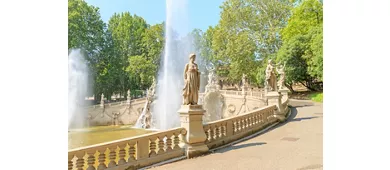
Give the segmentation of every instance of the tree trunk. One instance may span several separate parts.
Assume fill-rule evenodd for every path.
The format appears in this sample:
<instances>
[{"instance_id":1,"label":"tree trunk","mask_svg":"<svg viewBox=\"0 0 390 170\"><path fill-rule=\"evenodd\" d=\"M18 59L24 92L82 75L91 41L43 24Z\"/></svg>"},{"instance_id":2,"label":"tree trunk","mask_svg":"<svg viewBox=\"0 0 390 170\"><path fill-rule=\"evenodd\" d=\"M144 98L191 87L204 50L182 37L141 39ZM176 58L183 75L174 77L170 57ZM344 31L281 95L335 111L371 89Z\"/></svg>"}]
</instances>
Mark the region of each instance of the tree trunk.
<instances>
[{"instance_id":1,"label":"tree trunk","mask_svg":"<svg viewBox=\"0 0 390 170\"><path fill-rule=\"evenodd\" d=\"M290 85L286 83L287 84L285 84L288 89L293 93L295 93L295 92L292 85Z\"/></svg>"},{"instance_id":2,"label":"tree trunk","mask_svg":"<svg viewBox=\"0 0 390 170\"><path fill-rule=\"evenodd\" d=\"M303 83L304 82L299 82L304 86L310 91L316 91L316 89L311 86L309 82Z\"/></svg>"}]
</instances>

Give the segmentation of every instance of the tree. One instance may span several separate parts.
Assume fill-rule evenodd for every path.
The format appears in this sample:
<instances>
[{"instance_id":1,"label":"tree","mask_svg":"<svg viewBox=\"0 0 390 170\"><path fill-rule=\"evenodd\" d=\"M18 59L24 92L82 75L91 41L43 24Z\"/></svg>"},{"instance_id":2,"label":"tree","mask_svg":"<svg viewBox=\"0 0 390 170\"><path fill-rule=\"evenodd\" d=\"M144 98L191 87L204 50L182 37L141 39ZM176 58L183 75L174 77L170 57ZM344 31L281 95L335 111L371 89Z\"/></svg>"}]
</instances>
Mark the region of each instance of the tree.
<instances>
[{"instance_id":1,"label":"tree","mask_svg":"<svg viewBox=\"0 0 390 170\"><path fill-rule=\"evenodd\" d=\"M323 44L322 46L323 38L323 16L322 3L317 0L304 0L297 7L293 9L293 13L291 17L288 21L288 25L282 31L282 38L284 43L282 49L278 53L278 61L287 62L286 70L288 67L288 72L286 71L286 84L292 88L292 83L299 82L311 90L319 90L322 88L320 85L323 79Z\"/></svg>"},{"instance_id":2,"label":"tree","mask_svg":"<svg viewBox=\"0 0 390 170\"><path fill-rule=\"evenodd\" d=\"M143 54L142 53L142 41L145 30L148 26L143 18L135 15L133 17L129 12L125 12L117 15L116 13L109 19L108 30L111 32L113 41L115 54L120 58L116 67L120 68L118 73L121 89L121 93L125 93L129 88L132 89L136 88L135 82L138 78L138 75L128 75L129 72L126 71L126 69L129 65L129 57Z\"/></svg>"},{"instance_id":3,"label":"tree","mask_svg":"<svg viewBox=\"0 0 390 170\"><path fill-rule=\"evenodd\" d=\"M264 0L260 1L256 0L228 0L223 3L222 7L221 18L218 24L212 32L213 36L212 47L212 51L216 54L212 57L224 66L229 66L228 78L234 80L240 80L243 71L247 70L251 70L249 75L251 79L255 79L256 75L265 73L253 73L253 70L262 70L257 67L262 67L264 66L263 62L268 58L274 58L276 53L283 43L279 32L286 26L292 5L293 4L286 0ZM240 63L245 61L248 65ZM248 50L242 47L249 47ZM263 84L263 82L258 82L259 84ZM256 80L264 80L259 78Z\"/></svg>"},{"instance_id":4,"label":"tree","mask_svg":"<svg viewBox=\"0 0 390 170\"><path fill-rule=\"evenodd\" d=\"M81 0L68 0L68 49L73 49L78 48L82 50L85 55L84 56L87 62L90 72L89 72L91 79L95 80L96 83L96 77L98 76L98 72L97 67L99 58L102 54L102 51L104 47L105 35L105 24L100 17L99 8L89 5L85 1Z\"/></svg>"},{"instance_id":5,"label":"tree","mask_svg":"<svg viewBox=\"0 0 390 170\"><path fill-rule=\"evenodd\" d=\"M142 53L146 58L146 60L150 60L153 64L158 65L160 64L160 59L163 51L165 38L164 40L164 24L162 23L163 24L158 24L151 26L145 30L142 40L142 49L143 49Z\"/></svg>"},{"instance_id":6,"label":"tree","mask_svg":"<svg viewBox=\"0 0 390 170\"><path fill-rule=\"evenodd\" d=\"M136 78L138 89L145 89L149 87L152 83L153 77L154 77L157 70L157 65L153 64L152 61L153 60L147 60L145 57L141 56L132 56L129 58L129 62L130 64L126 69L126 71L131 75L138 75Z\"/></svg>"}]
</instances>

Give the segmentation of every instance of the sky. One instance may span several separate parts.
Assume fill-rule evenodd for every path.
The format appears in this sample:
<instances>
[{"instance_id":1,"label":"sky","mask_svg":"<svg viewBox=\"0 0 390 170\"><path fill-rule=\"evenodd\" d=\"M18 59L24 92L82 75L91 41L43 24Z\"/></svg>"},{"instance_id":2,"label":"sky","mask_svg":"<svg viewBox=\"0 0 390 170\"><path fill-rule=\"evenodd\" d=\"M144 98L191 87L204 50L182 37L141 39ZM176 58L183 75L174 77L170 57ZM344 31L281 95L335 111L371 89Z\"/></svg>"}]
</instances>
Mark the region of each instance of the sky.
<instances>
[{"instance_id":1,"label":"sky","mask_svg":"<svg viewBox=\"0 0 390 170\"><path fill-rule=\"evenodd\" d=\"M85 0L88 4L97 7L99 7L101 16L104 22L108 23L109 18L115 13L125 12L128 11L131 15L135 14L145 19L148 24L153 25L158 23L162 23L166 18L166 4L165 0ZM224 0L187 0L188 4L187 5L188 11L186 12L188 15L188 25L186 29L191 31L196 28L206 31L209 26L214 26L218 23L220 16L220 6ZM179 34L183 34L185 32L178 30ZM186 1L184 0L177 0L180 1Z\"/></svg>"}]
</instances>

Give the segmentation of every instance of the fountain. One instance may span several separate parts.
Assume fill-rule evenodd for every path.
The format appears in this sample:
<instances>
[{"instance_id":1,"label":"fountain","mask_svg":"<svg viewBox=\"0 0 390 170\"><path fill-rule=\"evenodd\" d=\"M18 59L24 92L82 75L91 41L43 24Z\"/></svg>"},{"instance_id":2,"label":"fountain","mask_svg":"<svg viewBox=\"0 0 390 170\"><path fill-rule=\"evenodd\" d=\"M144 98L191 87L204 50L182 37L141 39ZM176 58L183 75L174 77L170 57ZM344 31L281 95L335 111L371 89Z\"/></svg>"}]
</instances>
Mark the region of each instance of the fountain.
<instances>
[{"instance_id":1,"label":"fountain","mask_svg":"<svg viewBox=\"0 0 390 170\"><path fill-rule=\"evenodd\" d=\"M84 59L84 57L79 49L71 50L68 59L68 129L73 128L82 128L86 126L85 122L87 115L86 111L83 106L85 106L85 96L87 96L88 78L88 68Z\"/></svg>"},{"instance_id":2,"label":"fountain","mask_svg":"<svg viewBox=\"0 0 390 170\"><path fill-rule=\"evenodd\" d=\"M182 72L188 59L189 50L193 49L190 41L179 41L177 38L173 29L178 30L182 29L181 32L189 32L187 26L187 0L167 0L166 3L165 42L164 53L161 61L156 92L158 97L155 104L152 109L154 124L154 128L162 130L178 127L180 125L179 116L177 111L180 107L182 100L182 96L181 92L184 84Z\"/></svg>"},{"instance_id":3,"label":"fountain","mask_svg":"<svg viewBox=\"0 0 390 170\"><path fill-rule=\"evenodd\" d=\"M147 91L147 95L145 104L141 114L140 114L135 125L136 128L140 128L149 129L154 125L154 123L151 111L151 105L154 104L155 96L155 91L156 85L155 78L153 78L153 82L151 86Z\"/></svg>"}]
</instances>

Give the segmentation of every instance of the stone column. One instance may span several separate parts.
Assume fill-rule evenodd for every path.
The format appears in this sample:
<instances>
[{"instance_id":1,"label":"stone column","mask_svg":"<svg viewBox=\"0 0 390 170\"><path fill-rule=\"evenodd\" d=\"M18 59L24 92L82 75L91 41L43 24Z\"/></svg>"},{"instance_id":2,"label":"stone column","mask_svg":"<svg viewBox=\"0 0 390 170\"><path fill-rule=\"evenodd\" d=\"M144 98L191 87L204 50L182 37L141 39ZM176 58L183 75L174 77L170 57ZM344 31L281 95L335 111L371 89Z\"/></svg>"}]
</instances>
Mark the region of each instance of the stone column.
<instances>
[{"instance_id":1,"label":"stone column","mask_svg":"<svg viewBox=\"0 0 390 170\"><path fill-rule=\"evenodd\" d=\"M284 113L284 108L282 106L282 96L280 92L272 91L273 92L268 92L266 95L268 101L268 105L276 105L277 109L274 114L274 118L275 117L280 121L285 121L286 119L286 117Z\"/></svg>"},{"instance_id":2,"label":"stone column","mask_svg":"<svg viewBox=\"0 0 390 170\"><path fill-rule=\"evenodd\" d=\"M289 90L285 88L281 89L279 89L280 94L281 92L282 97L282 101L284 101L288 99L288 94Z\"/></svg>"},{"instance_id":3,"label":"stone column","mask_svg":"<svg viewBox=\"0 0 390 170\"><path fill-rule=\"evenodd\" d=\"M130 105L131 99L130 90L128 90L127 93L127 99L126 104Z\"/></svg>"},{"instance_id":4,"label":"stone column","mask_svg":"<svg viewBox=\"0 0 390 170\"><path fill-rule=\"evenodd\" d=\"M179 111L181 123L181 127L185 128L187 130L187 134L184 138L184 141L186 145L186 154L187 158L190 158L198 156L208 152L209 148L203 143L206 139L206 135L203 128L203 123L202 118L204 114L205 110L202 107L202 105L182 105Z\"/></svg>"},{"instance_id":5,"label":"stone column","mask_svg":"<svg viewBox=\"0 0 390 170\"><path fill-rule=\"evenodd\" d=\"M101 96L101 100L100 105L102 107L104 107L104 94L102 92Z\"/></svg>"}]
</instances>

